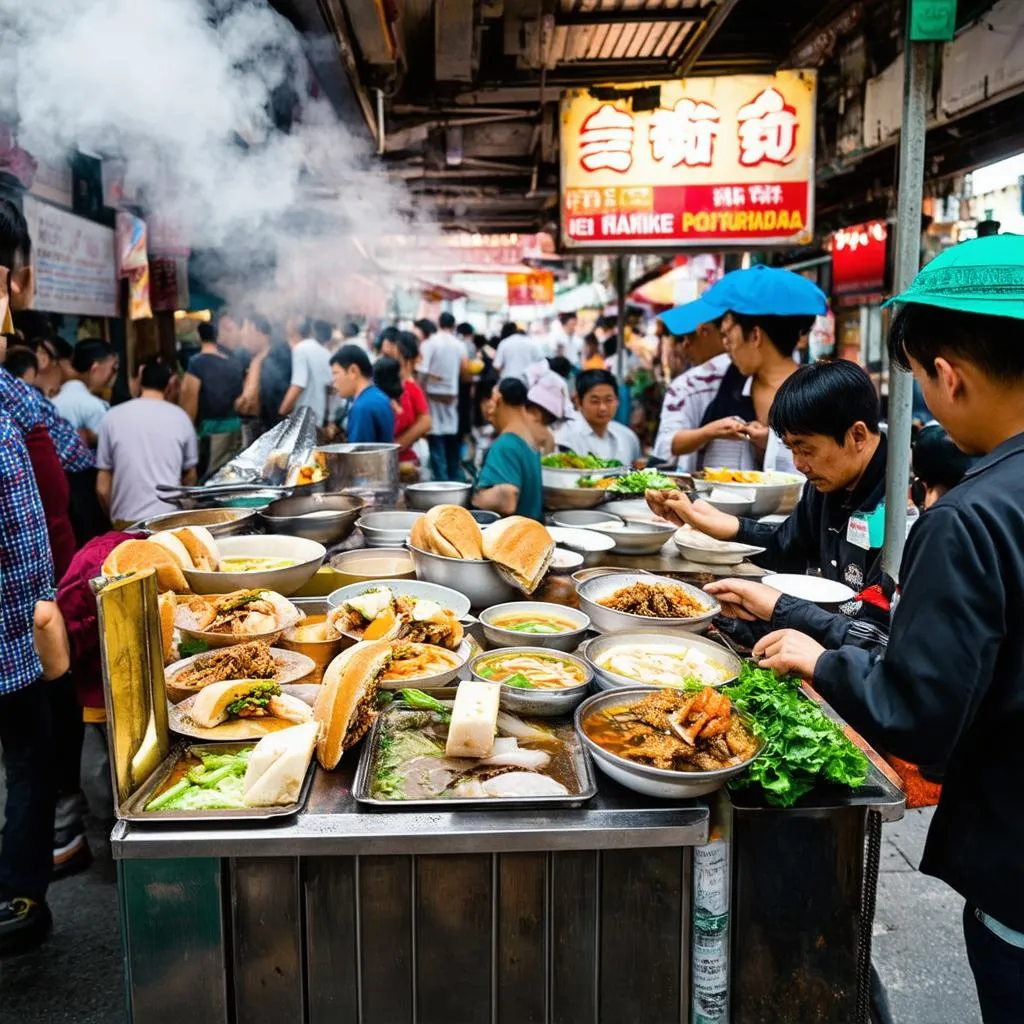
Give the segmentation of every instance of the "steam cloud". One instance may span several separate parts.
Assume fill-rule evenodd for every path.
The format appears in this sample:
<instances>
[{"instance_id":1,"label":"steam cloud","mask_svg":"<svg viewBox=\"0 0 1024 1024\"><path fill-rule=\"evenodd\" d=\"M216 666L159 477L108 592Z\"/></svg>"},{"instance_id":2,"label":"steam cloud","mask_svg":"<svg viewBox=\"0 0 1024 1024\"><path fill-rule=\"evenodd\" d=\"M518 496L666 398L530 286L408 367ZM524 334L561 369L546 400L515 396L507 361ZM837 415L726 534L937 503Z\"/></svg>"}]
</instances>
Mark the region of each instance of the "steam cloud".
<instances>
[{"instance_id":1,"label":"steam cloud","mask_svg":"<svg viewBox=\"0 0 1024 1024\"><path fill-rule=\"evenodd\" d=\"M403 188L373 168L368 144L340 123L326 100L310 98L301 36L263 0L0 0L0 63L16 60L18 141L26 149L48 159L58 158L70 147L126 162L126 194L138 189L148 209L180 225L193 248L216 248L226 261L226 281L235 281L233 301L252 302L272 314L286 309L343 313L339 280L359 262L352 238L408 233L410 201ZM266 268L276 256L279 269L277 294L243 295L238 289L253 286L255 268ZM301 119L282 132L271 114L301 97Z\"/></svg>"}]
</instances>

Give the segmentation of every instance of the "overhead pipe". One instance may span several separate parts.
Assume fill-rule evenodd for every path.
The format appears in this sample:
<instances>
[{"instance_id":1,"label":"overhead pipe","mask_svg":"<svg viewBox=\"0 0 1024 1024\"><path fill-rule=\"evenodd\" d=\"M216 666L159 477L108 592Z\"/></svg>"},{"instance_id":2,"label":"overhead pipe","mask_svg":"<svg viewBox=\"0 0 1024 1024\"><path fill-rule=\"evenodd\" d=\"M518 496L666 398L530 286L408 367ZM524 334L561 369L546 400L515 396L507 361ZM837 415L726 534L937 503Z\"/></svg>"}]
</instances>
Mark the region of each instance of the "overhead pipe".
<instances>
[{"instance_id":1,"label":"overhead pipe","mask_svg":"<svg viewBox=\"0 0 1024 1024\"><path fill-rule=\"evenodd\" d=\"M699 24L693 34L697 37L686 47L681 57L674 67L674 75L678 77L685 77L691 70L706 48L737 5L739 0L722 0L704 23Z\"/></svg>"}]
</instances>

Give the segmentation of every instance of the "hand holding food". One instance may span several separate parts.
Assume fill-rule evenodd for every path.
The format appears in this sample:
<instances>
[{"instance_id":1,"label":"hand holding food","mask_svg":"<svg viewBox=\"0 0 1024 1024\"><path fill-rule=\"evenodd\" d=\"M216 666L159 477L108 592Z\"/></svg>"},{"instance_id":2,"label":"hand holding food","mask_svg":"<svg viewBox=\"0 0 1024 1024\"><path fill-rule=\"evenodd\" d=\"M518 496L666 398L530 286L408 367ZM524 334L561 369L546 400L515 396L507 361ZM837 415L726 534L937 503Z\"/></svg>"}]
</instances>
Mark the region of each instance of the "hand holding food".
<instances>
[{"instance_id":1,"label":"hand holding food","mask_svg":"<svg viewBox=\"0 0 1024 1024\"><path fill-rule=\"evenodd\" d=\"M739 530L739 519L716 508L703 500L692 501L681 491L651 491L646 492L645 497L649 507L656 514L676 526L688 525L719 540L727 541L735 538Z\"/></svg>"},{"instance_id":2,"label":"hand holding food","mask_svg":"<svg viewBox=\"0 0 1024 1024\"><path fill-rule=\"evenodd\" d=\"M747 425L741 418L733 416L727 416L707 424L700 428L707 441L718 440L743 440L746 436Z\"/></svg>"},{"instance_id":3,"label":"hand holding food","mask_svg":"<svg viewBox=\"0 0 1024 1024\"><path fill-rule=\"evenodd\" d=\"M743 432L744 435L757 449L762 450L766 447L769 430L767 426L755 420L746 423Z\"/></svg>"},{"instance_id":4,"label":"hand holding food","mask_svg":"<svg viewBox=\"0 0 1024 1024\"><path fill-rule=\"evenodd\" d=\"M749 621L770 621L777 602L780 596L780 592L762 583L740 579L730 578L713 582L703 588L706 592L715 596L722 606L722 615Z\"/></svg>"},{"instance_id":5,"label":"hand holding food","mask_svg":"<svg viewBox=\"0 0 1024 1024\"><path fill-rule=\"evenodd\" d=\"M753 650L752 655L762 669L771 669L782 675L793 674L807 680L812 680L817 661L826 649L810 637L794 629L783 629L771 633L759 640Z\"/></svg>"}]
</instances>

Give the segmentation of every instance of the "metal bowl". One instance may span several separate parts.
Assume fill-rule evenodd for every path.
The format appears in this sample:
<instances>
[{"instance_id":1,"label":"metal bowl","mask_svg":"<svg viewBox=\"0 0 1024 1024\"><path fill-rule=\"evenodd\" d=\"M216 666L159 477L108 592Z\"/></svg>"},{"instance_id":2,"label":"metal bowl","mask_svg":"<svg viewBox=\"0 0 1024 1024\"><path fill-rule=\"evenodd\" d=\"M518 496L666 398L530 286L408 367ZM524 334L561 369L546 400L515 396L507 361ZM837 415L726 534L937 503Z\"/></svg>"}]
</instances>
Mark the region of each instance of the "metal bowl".
<instances>
[{"instance_id":1,"label":"metal bowl","mask_svg":"<svg viewBox=\"0 0 1024 1024\"><path fill-rule=\"evenodd\" d=\"M271 533L308 539L327 545L338 543L350 535L365 503L362 499L348 495L333 493L326 493L286 498L275 501L259 512L260 519Z\"/></svg>"},{"instance_id":2,"label":"metal bowl","mask_svg":"<svg viewBox=\"0 0 1024 1024\"><path fill-rule=\"evenodd\" d=\"M558 604L530 601L518 601L493 606L488 608L479 615L485 637L491 646L501 648L519 648L527 638L534 647L570 652L577 648L590 626L590 617L583 612ZM546 613L574 622L577 628L569 632L548 635L528 634L495 626L492 620L503 615L521 613L541 615Z\"/></svg>"},{"instance_id":3,"label":"metal bowl","mask_svg":"<svg viewBox=\"0 0 1024 1024\"><path fill-rule=\"evenodd\" d=\"M669 578L651 574L629 573L619 573L596 576L580 584L577 589L581 609L590 616L593 628L603 633L615 633L630 630L641 630L652 627L677 629L688 632L701 633L708 629L713 618L721 612L720 604L714 597L691 585ZM695 598L707 609L703 614L690 618L657 618L616 611L597 602L609 597L619 590L636 583L659 584L679 587Z\"/></svg>"},{"instance_id":4,"label":"metal bowl","mask_svg":"<svg viewBox=\"0 0 1024 1024\"><path fill-rule=\"evenodd\" d=\"M247 572L183 570L192 592L203 595L225 594L244 589L263 589L273 591L287 597L299 590L319 569L326 555L326 549L320 543L302 538L273 535L251 535L224 538L217 542L221 557L267 557L293 560L294 564L280 569L269 569Z\"/></svg>"},{"instance_id":5,"label":"metal bowl","mask_svg":"<svg viewBox=\"0 0 1024 1024\"><path fill-rule=\"evenodd\" d=\"M472 607L488 607L496 602L509 601L520 593L500 575L490 560L461 559L442 556L416 548L410 544L409 546L418 579L449 588L465 595Z\"/></svg>"},{"instance_id":6,"label":"metal bowl","mask_svg":"<svg viewBox=\"0 0 1024 1024\"><path fill-rule=\"evenodd\" d=\"M337 582L343 586L380 580L415 579L415 570L411 555L405 547L375 548L355 549L339 553L331 558L330 565L337 575Z\"/></svg>"},{"instance_id":7,"label":"metal bowl","mask_svg":"<svg viewBox=\"0 0 1024 1024\"><path fill-rule=\"evenodd\" d=\"M452 504L467 507L469 503L472 487L470 483L438 481L410 484L405 487L405 498L408 508L426 511L439 504Z\"/></svg>"},{"instance_id":8,"label":"metal bowl","mask_svg":"<svg viewBox=\"0 0 1024 1024\"><path fill-rule=\"evenodd\" d=\"M217 507L213 508L165 513L147 519L137 523L128 529L135 531L144 531L148 533L180 529L186 526L203 526L215 537L223 537L250 533L256 525L257 512L253 509L244 509Z\"/></svg>"},{"instance_id":9,"label":"metal bowl","mask_svg":"<svg viewBox=\"0 0 1024 1024\"><path fill-rule=\"evenodd\" d=\"M557 527L575 529L592 527L596 524L620 522L625 522L620 517L604 511L588 510L566 510L552 514L552 524Z\"/></svg>"},{"instance_id":10,"label":"metal bowl","mask_svg":"<svg viewBox=\"0 0 1024 1024\"><path fill-rule=\"evenodd\" d=\"M582 726L584 719L593 713L610 708L628 706L660 690L655 687L633 687L595 694L579 705L574 713L577 733L599 769L615 781L639 794L665 799L687 799L706 795L717 790L730 780L742 774L763 748L763 740L759 743L757 752L751 758L739 765L712 771L683 772L656 768L636 763L607 751L587 736Z\"/></svg>"},{"instance_id":11,"label":"metal bowl","mask_svg":"<svg viewBox=\"0 0 1024 1024\"><path fill-rule=\"evenodd\" d=\"M694 535L704 536L698 532L682 526L674 535L675 546L691 562L706 565L737 565L747 558L760 553L766 550L762 547L732 542L716 542L714 547L702 547L699 542L694 543Z\"/></svg>"},{"instance_id":12,"label":"metal bowl","mask_svg":"<svg viewBox=\"0 0 1024 1024\"><path fill-rule=\"evenodd\" d=\"M303 631L314 625L309 619L322 616L326 627L327 600L321 596L315 598L296 598L291 602L306 616L306 620L285 631L278 643L287 651L304 655L314 663L314 668L308 682L317 684L321 683L323 674L335 656L354 642L351 638L343 637L319 640L308 638Z\"/></svg>"},{"instance_id":13,"label":"metal bowl","mask_svg":"<svg viewBox=\"0 0 1024 1024\"><path fill-rule=\"evenodd\" d=\"M583 671L585 678L584 682L575 686L549 690L535 689L528 690L501 684L500 705L502 709L511 713L541 717L554 717L567 714L586 698L593 675L590 665L577 656L547 648L531 646L505 648L499 652L492 651L476 656L469 665L473 678L486 682L491 681L479 674L478 669L486 660L502 655L519 654L533 654L573 663Z\"/></svg>"},{"instance_id":14,"label":"metal bowl","mask_svg":"<svg viewBox=\"0 0 1024 1024\"><path fill-rule=\"evenodd\" d=\"M737 516L751 516L754 508L754 498L752 492L747 498L739 489L734 493L730 491L722 491L713 485L712 489L699 495L702 499L721 511Z\"/></svg>"},{"instance_id":15,"label":"metal bowl","mask_svg":"<svg viewBox=\"0 0 1024 1024\"><path fill-rule=\"evenodd\" d=\"M735 681L742 666L742 660L726 647L699 635L674 633L666 630L648 629L619 633L608 633L583 642L577 652L593 669L596 688L603 690L631 688L641 685L660 687L662 685L636 679L616 673L599 665L599 660L619 647L640 645L662 647L675 651L683 651L694 648L720 664L729 673L715 682L707 681L707 685L718 687ZM680 675L680 685L684 681Z\"/></svg>"},{"instance_id":16,"label":"metal bowl","mask_svg":"<svg viewBox=\"0 0 1024 1024\"><path fill-rule=\"evenodd\" d=\"M470 513L478 524L482 527L493 524L495 522L499 521L501 517L499 513L487 510L469 509Z\"/></svg>"},{"instance_id":17,"label":"metal bowl","mask_svg":"<svg viewBox=\"0 0 1024 1024\"><path fill-rule=\"evenodd\" d=\"M358 525L369 547L402 547L409 538L411 531L417 520L426 513L420 512L394 511L376 511L363 514L358 521Z\"/></svg>"},{"instance_id":18,"label":"metal bowl","mask_svg":"<svg viewBox=\"0 0 1024 1024\"><path fill-rule=\"evenodd\" d=\"M552 511L561 510L569 510L592 509L606 501L609 496L607 491L600 488L561 487L559 488L544 486L542 490L544 507Z\"/></svg>"},{"instance_id":19,"label":"metal bowl","mask_svg":"<svg viewBox=\"0 0 1024 1024\"><path fill-rule=\"evenodd\" d=\"M554 526L548 528L548 532L557 545L580 554L583 558L582 567L594 566L601 560L603 555L612 550L615 544L611 536L588 529L578 529Z\"/></svg>"},{"instance_id":20,"label":"metal bowl","mask_svg":"<svg viewBox=\"0 0 1024 1024\"><path fill-rule=\"evenodd\" d=\"M701 497L714 489L726 492L752 492L753 496L750 515L759 516L782 512L789 512L798 502L805 482L804 478L796 474L776 473L761 474L767 482L755 484L714 482L695 477L695 488Z\"/></svg>"},{"instance_id":21,"label":"metal bowl","mask_svg":"<svg viewBox=\"0 0 1024 1024\"><path fill-rule=\"evenodd\" d=\"M555 575L569 575L583 567L585 560L583 553L563 547L555 547L548 572Z\"/></svg>"},{"instance_id":22,"label":"metal bowl","mask_svg":"<svg viewBox=\"0 0 1024 1024\"><path fill-rule=\"evenodd\" d=\"M656 555L677 530L673 525L661 525L653 523L632 522L620 525L613 523L601 525L597 524L589 529L613 538L615 553L634 555Z\"/></svg>"}]
</instances>

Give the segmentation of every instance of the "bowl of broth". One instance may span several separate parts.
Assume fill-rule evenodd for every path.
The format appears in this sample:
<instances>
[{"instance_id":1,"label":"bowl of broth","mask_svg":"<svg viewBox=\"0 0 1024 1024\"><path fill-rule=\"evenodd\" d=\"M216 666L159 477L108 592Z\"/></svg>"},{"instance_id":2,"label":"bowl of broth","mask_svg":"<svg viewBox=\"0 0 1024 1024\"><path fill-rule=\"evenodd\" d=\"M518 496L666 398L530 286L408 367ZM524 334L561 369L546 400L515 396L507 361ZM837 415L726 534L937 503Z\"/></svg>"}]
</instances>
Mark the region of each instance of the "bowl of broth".
<instances>
[{"instance_id":1,"label":"bowl of broth","mask_svg":"<svg viewBox=\"0 0 1024 1024\"><path fill-rule=\"evenodd\" d=\"M330 565L340 577L337 582L339 587L352 584L387 579L415 579L415 570L412 558L407 549L395 547L351 550L338 554L331 559Z\"/></svg>"},{"instance_id":2,"label":"bowl of broth","mask_svg":"<svg viewBox=\"0 0 1024 1024\"><path fill-rule=\"evenodd\" d=\"M540 716L556 716L570 713L587 695L592 677L592 670L584 660L574 655L542 647L528 647L524 646L491 651L473 658L469 667L475 679L501 685L500 706L511 713Z\"/></svg>"},{"instance_id":3,"label":"bowl of broth","mask_svg":"<svg viewBox=\"0 0 1024 1024\"><path fill-rule=\"evenodd\" d=\"M590 618L586 613L563 605L536 601L519 601L496 605L486 609L479 616L487 641L492 647L509 648L526 644L570 653L580 644L590 626Z\"/></svg>"},{"instance_id":4,"label":"bowl of broth","mask_svg":"<svg viewBox=\"0 0 1024 1024\"><path fill-rule=\"evenodd\" d=\"M271 590L287 597L299 590L319 569L326 555L326 549L319 543L299 537L268 535L248 535L219 538L217 542L220 555L220 565L218 571L183 570L192 592L202 595L228 594L238 590L253 589Z\"/></svg>"},{"instance_id":5,"label":"bowl of broth","mask_svg":"<svg viewBox=\"0 0 1024 1024\"><path fill-rule=\"evenodd\" d=\"M283 633L277 644L282 648L302 654L314 660L315 669L306 682L320 683L324 672L335 656L353 643L351 639L337 633L328 626L327 615L329 610L326 597L298 598L292 602L305 616L303 620Z\"/></svg>"}]
</instances>

